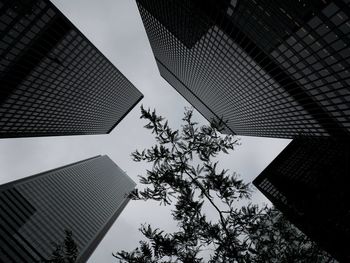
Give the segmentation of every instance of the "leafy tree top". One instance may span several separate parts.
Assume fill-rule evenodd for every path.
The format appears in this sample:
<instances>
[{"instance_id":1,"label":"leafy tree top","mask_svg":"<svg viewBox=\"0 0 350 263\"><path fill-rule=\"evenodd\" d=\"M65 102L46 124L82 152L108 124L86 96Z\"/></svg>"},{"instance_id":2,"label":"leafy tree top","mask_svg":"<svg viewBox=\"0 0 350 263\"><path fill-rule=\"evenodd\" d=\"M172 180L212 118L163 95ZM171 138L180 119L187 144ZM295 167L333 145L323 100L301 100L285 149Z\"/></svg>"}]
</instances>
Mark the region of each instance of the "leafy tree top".
<instances>
[{"instance_id":1,"label":"leafy tree top","mask_svg":"<svg viewBox=\"0 0 350 263\"><path fill-rule=\"evenodd\" d=\"M249 200L251 193L250 185L246 183L235 173L229 173L228 170L218 168L218 162L213 160L221 153L230 153L239 143L238 139L230 135L221 134L224 124L223 120L215 120L207 125L199 126L193 119L193 109L186 109L183 119L184 123L180 130L172 130L165 119L149 109L141 108L141 118L147 120L145 127L151 131L155 138L156 144L148 149L132 153L133 160L137 162L148 162L153 164L152 168L146 171L145 175L140 176L140 182L145 185L145 189L132 191L130 197L136 200L155 200L164 205L174 204L172 215L178 226L178 231L171 233L167 233L157 228L153 229L150 225L143 225L140 230L149 241L140 241L140 247L131 252L123 251L113 254L120 262L139 263L151 263L158 262L171 263L175 262L196 263L204 262L204 254L209 254L207 262L213 263L228 262L295 262L293 261L260 261L271 256L272 260L284 259L282 255L290 257L303 251L305 257L311 255L308 259L323 254L320 250L300 249L313 246L305 245L309 241L306 237L302 242L302 246L295 243L297 234L292 242L293 249L283 246L284 251L276 251L282 247L275 243L275 239L270 240L271 236L267 235L267 239L261 239L271 216L275 210L265 207L260 208L250 203L245 206L238 205L238 201ZM285 233L291 229L291 225L286 221L282 224L272 224L272 229L277 231L281 239L287 244ZM209 219L203 208L206 203L216 211L217 220ZM297 261L301 262L314 262L312 261Z\"/></svg>"}]
</instances>

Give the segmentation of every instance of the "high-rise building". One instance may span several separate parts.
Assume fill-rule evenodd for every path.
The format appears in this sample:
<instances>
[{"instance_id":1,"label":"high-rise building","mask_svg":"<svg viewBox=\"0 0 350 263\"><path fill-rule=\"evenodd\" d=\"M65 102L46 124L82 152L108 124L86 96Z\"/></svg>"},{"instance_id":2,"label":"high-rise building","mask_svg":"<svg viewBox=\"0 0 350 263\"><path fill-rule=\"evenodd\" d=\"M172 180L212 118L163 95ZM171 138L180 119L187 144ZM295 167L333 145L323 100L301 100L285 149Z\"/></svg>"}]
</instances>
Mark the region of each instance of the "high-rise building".
<instances>
[{"instance_id":1,"label":"high-rise building","mask_svg":"<svg viewBox=\"0 0 350 263\"><path fill-rule=\"evenodd\" d=\"M79 135L88 134L100 134L109 133L140 100L143 96L130 82L49 0L0 0L0 138L35 136Z\"/></svg>"},{"instance_id":2,"label":"high-rise building","mask_svg":"<svg viewBox=\"0 0 350 263\"><path fill-rule=\"evenodd\" d=\"M312 239L341 262L350 262L350 206L349 199L350 177L350 140L338 140L331 137L320 137L316 138L302 137L294 139L254 181L254 185L293 223Z\"/></svg>"},{"instance_id":3,"label":"high-rise building","mask_svg":"<svg viewBox=\"0 0 350 263\"><path fill-rule=\"evenodd\" d=\"M39 262L50 257L54 249L52 242L59 243L65 238L65 230L71 231L79 251L77 262L85 262L94 250L129 201L127 194L134 189L135 183L110 159L106 156L98 156L92 158L5 184L0 186L0 262L30 263Z\"/></svg>"},{"instance_id":4,"label":"high-rise building","mask_svg":"<svg viewBox=\"0 0 350 263\"><path fill-rule=\"evenodd\" d=\"M226 132L242 135L290 138L300 135L329 136L348 136L350 132L350 51L349 47L350 19L350 2L346 0L278 1L265 0L261 1L251 0L170 0L166 1L148 0L136 0L161 75L207 119L222 117L228 121Z\"/></svg>"},{"instance_id":5,"label":"high-rise building","mask_svg":"<svg viewBox=\"0 0 350 263\"><path fill-rule=\"evenodd\" d=\"M336 257L346 262L350 261L347 251L350 241L349 224L350 206L346 196L349 188L350 136L350 0L275 1L267 0L172 0L165 1L148 0L136 0L161 75L208 120L222 117L227 121L226 132L240 135L288 138L296 138L253 182L292 222Z\"/></svg>"}]
</instances>

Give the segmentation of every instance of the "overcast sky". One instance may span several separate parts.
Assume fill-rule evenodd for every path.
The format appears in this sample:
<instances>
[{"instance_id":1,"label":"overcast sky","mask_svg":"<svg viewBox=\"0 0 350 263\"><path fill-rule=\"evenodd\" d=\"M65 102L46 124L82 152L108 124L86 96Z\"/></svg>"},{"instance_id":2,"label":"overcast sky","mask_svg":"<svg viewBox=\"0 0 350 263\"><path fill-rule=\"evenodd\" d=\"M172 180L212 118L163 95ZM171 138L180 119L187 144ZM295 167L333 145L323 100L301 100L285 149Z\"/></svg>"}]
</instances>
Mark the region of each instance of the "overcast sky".
<instances>
[{"instance_id":1,"label":"overcast sky","mask_svg":"<svg viewBox=\"0 0 350 263\"><path fill-rule=\"evenodd\" d=\"M139 119L140 113L139 107L141 103L147 107L156 108L158 113L166 117L174 128L180 127L184 107L189 105L159 74L135 1L128 0L53 0L54 3L121 72L146 96L109 135L73 136L8 139L0 139L0 184L28 176L100 154L106 154L131 177L138 184L137 174L144 174L146 166L139 163L133 163L129 154L136 149L141 149L151 146L154 142L153 138L144 127L145 122ZM175 230L175 226L171 219L169 208L160 206L151 202L139 202L129 203L90 258L88 263L101 262L116 262L111 253L122 249L129 250L135 248L142 237L138 231L140 224L147 222L170 231ZM242 137L240 146L231 154L220 157L220 163L224 167L240 173L247 182L251 181L268 165L291 140L249 137ZM261 194L257 194L253 197L256 202L268 202ZM196 117L201 124L207 122L198 113Z\"/></svg>"}]
</instances>

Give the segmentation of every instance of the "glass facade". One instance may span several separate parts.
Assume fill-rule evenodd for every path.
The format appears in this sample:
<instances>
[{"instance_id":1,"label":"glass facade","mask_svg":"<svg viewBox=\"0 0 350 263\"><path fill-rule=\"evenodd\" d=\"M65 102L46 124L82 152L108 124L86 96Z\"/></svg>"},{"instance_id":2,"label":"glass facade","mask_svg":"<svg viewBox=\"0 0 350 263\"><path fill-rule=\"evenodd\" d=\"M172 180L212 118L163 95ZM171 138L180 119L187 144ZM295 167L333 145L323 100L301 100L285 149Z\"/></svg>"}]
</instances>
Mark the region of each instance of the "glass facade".
<instances>
[{"instance_id":1,"label":"glass facade","mask_svg":"<svg viewBox=\"0 0 350 263\"><path fill-rule=\"evenodd\" d=\"M143 96L95 46L51 3L47 0L33 0L29 1L11 0L0 0L0 119L0 138L10 137L97 134L109 133L121 120L139 101Z\"/></svg>"},{"instance_id":2,"label":"glass facade","mask_svg":"<svg viewBox=\"0 0 350 263\"><path fill-rule=\"evenodd\" d=\"M350 2L346 0L329 1L325 0L301 1L294 2L286 1L274 2L270 0L257 1L251 0L158 1L152 0L137 0L140 13L162 76L183 96L209 120L214 117L224 117L228 122L227 132L235 133L240 135L291 138L300 135L329 136L350 136L350 83L349 62Z\"/></svg>"},{"instance_id":3,"label":"glass facade","mask_svg":"<svg viewBox=\"0 0 350 263\"><path fill-rule=\"evenodd\" d=\"M349 139L338 140L331 137L325 137L311 138L295 138L286 148L253 182L258 189L299 228L303 231L341 262L349 262L350 226L350 205L348 201L350 183L349 176L350 166Z\"/></svg>"},{"instance_id":4,"label":"glass facade","mask_svg":"<svg viewBox=\"0 0 350 263\"><path fill-rule=\"evenodd\" d=\"M129 200L126 196L135 187L135 183L112 161L106 156L99 156L16 181L0 186L0 262L9 262L22 263L37 262L43 259L48 259L54 248L52 242L58 243L64 239L65 230L72 231L74 239L78 246L79 253L77 262L86 262L89 257L110 227L114 222Z\"/></svg>"}]
</instances>

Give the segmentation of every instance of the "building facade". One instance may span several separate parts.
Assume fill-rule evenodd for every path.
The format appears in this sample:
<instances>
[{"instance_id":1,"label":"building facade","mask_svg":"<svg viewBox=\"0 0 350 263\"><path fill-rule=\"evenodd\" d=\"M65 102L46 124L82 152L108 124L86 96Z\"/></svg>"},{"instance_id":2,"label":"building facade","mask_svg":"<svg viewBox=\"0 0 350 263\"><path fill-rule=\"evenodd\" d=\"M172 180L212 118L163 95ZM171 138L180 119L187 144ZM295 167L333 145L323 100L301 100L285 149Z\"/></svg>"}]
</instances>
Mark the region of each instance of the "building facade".
<instances>
[{"instance_id":1,"label":"building facade","mask_svg":"<svg viewBox=\"0 0 350 263\"><path fill-rule=\"evenodd\" d=\"M0 0L0 134L0 138L35 136L79 135L88 134L102 134L109 133L138 102L143 96L130 82L49 0Z\"/></svg>"},{"instance_id":2,"label":"building facade","mask_svg":"<svg viewBox=\"0 0 350 263\"><path fill-rule=\"evenodd\" d=\"M268 0L259 1L251 0L203 0L171 0L167 1L147 0L136 0L161 75L208 120L222 117L228 121L226 132L240 135L291 138L302 135L349 137L350 127L350 74L349 69L350 57L349 44L350 22L350 3L346 0L279 1L275 2Z\"/></svg>"},{"instance_id":3,"label":"building facade","mask_svg":"<svg viewBox=\"0 0 350 263\"><path fill-rule=\"evenodd\" d=\"M5 184L0 186L0 262L9 262L21 263L40 262L45 259L49 259L54 249L52 242L59 243L65 238L65 230L71 230L79 251L77 262L86 262L103 237L129 201L127 194L134 189L135 183L110 159L106 156L98 156L92 158Z\"/></svg>"},{"instance_id":4,"label":"building facade","mask_svg":"<svg viewBox=\"0 0 350 263\"><path fill-rule=\"evenodd\" d=\"M349 224L350 206L346 196L349 188L350 134L350 0L275 1L267 0L170 0L166 1L148 0L136 0L160 73L163 77L207 119L222 118L227 121L226 132L241 135L286 138L295 138L289 146L258 176L254 183L294 224L338 259L346 262L350 261L348 254L350 239Z\"/></svg>"},{"instance_id":5,"label":"building facade","mask_svg":"<svg viewBox=\"0 0 350 263\"><path fill-rule=\"evenodd\" d=\"M252 183L293 223L312 239L341 262L350 262L350 208L349 197L350 177L350 140L338 140L331 137L305 138L301 137L293 140L282 152Z\"/></svg>"}]
</instances>

